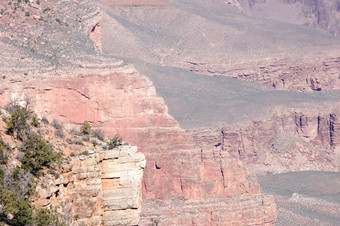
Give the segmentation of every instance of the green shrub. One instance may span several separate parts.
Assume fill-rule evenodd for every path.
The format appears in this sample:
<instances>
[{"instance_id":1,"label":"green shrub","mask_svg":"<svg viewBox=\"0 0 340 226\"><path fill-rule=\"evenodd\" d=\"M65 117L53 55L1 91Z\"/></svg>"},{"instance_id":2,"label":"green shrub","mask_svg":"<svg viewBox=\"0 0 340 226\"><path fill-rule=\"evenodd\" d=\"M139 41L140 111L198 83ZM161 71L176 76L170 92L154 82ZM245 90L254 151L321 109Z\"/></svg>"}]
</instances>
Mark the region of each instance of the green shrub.
<instances>
[{"instance_id":1,"label":"green shrub","mask_svg":"<svg viewBox=\"0 0 340 226\"><path fill-rule=\"evenodd\" d=\"M7 120L7 133L15 137L20 140L24 140L26 136L26 130L27 132L30 128L28 121L31 117L31 113L29 110L18 105L15 105L10 108L10 112L11 114L10 119Z\"/></svg>"},{"instance_id":2,"label":"green shrub","mask_svg":"<svg viewBox=\"0 0 340 226\"><path fill-rule=\"evenodd\" d=\"M62 153L58 153L54 152L52 147L44 140L43 140L41 136L33 132L32 132L28 138L24 143L23 150L25 154L21 161L23 169L27 170L35 176L41 176L43 168L55 169L56 165L60 165Z\"/></svg>"},{"instance_id":3,"label":"green shrub","mask_svg":"<svg viewBox=\"0 0 340 226\"><path fill-rule=\"evenodd\" d=\"M8 223L10 225L32 225L33 221L33 208L31 204L30 200L19 198L16 192L9 190L8 190L3 187L0 189L2 190L0 194L0 202L3 207L1 211L0 212L0 221ZM14 217L12 219L8 218L9 214L10 214Z\"/></svg>"},{"instance_id":4,"label":"green shrub","mask_svg":"<svg viewBox=\"0 0 340 226\"><path fill-rule=\"evenodd\" d=\"M35 127L39 127L40 126L40 122L37 116L35 115L33 115L32 120L32 121L31 125Z\"/></svg>"},{"instance_id":5,"label":"green shrub","mask_svg":"<svg viewBox=\"0 0 340 226\"><path fill-rule=\"evenodd\" d=\"M8 144L4 142L4 141L1 136L0 139L0 164L7 164L8 158L8 152L10 148Z\"/></svg>"},{"instance_id":6,"label":"green shrub","mask_svg":"<svg viewBox=\"0 0 340 226\"><path fill-rule=\"evenodd\" d=\"M123 141L123 140L120 136L116 134L114 137L107 142L108 148L108 149L112 149L117 147L121 145L122 145Z\"/></svg>"},{"instance_id":7,"label":"green shrub","mask_svg":"<svg viewBox=\"0 0 340 226\"><path fill-rule=\"evenodd\" d=\"M35 219L35 225L38 226L44 226L48 225L59 226L66 226L66 224L60 219L59 218L56 212L46 208L42 208L38 210Z\"/></svg>"},{"instance_id":8,"label":"green shrub","mask_svg":"<svg viewBox=\"0 0 340 226\"><path fill-rule=\"evenodd\" d=\"M0 205L4 208L1 208L0 213L0 222L4 222L10 225L32 225L33 221L33 208L31 202L28 198L33 194L34 189L33 182L33 178L29 177L26 172L20 169L20 167L16 167L11 173L6 174L2 168L0 171L0 177L1 181L0 190ZM12 215L12 217L8 216Z\"/></svg>"},{"instance_id":9,"label":"green shrub","mask_svg":"<svg viewBox=\"0 0 340 226\"><path fill-rule=\"evenodd\" d=\"M91 124L90 126L89 122L85 121L84 122L81 127L80 130L82 133L88 135L86 134L90 134L91 128Z\"/></svg>"}]
</instances>

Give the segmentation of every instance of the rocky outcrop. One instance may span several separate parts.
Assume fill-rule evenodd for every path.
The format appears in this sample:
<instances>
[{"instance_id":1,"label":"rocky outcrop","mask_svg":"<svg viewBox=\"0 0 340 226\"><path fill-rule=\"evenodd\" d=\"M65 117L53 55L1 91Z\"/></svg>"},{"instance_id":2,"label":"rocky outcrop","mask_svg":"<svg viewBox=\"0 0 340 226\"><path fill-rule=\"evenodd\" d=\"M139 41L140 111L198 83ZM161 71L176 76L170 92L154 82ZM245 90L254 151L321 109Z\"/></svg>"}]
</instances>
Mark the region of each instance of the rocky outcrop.
<instances>
[{"instance_id":1,"label":"rocky outcrop","mask_svg":"<svg viewBox=\"0 0 340 226\"><path fill-rule=\"evenodd\" d=\"M130 67L122 65L116 68L108 68L104 71L94 69L82 72L75 76L34 80L27 80L23 78L10 79L0 85L2 106L13 98L19 101L29 97L32 107L36 113L43 115L49 119L58 118L69 128L79 125L87 120L94 126L101 126L108 137L118 133L128 142L139 147L139 150L145 154L147 162L144 172L143 183L143 194L142 215L145 223L155 215L162 217L160 223L167 225L175 223L165 210L159 207L170 200L183 203L176 206L176 211L183 210L181 217L187 222L195 221L196 215L186 214L185 209L190 212L190 208L199 208L201 213L208 211L217 217L208 219L203 218L201 223L218 224L223 213L237 214L229 209L225 212L224 207L241 202L253 204L251 208L255 215L252 222L268 223L273 224L276 218L275 206L272 199L262 194L255 178L244 169L242 163L232 156L218 148L214 150L208 149L203 150L195 149L191 138L180 128L178 124L169 114L163 100L157 96L154 88L149 80ZM243 224L248 221L248 207L240 206L236 218L231 218ZM221 208L215 209L209 207L212 200L221 200ZM223 217L220 222L227 222L229 218ZM148 205L154 205L152 211L148 209ZM84 213L83 217L87 217L91 213ZM191 201L196 205L186 204ZM111 204L106 208L113 208ZM259 200L253 203L253 199ZM196 206L200 203L201 207ZM179 200L188 200L183 202Z\"/></svg>"},{"instance_id":2,"label":"rocky outcrop","mask_svg":"<svg viewBox=\"0 0 340 226\"><path fill-rule=\"evenodd\" d=\"M169 200L164 202L150 201L145 205L144 215L141 219L140 225L191 225L207 225L211 226L216 225L222 226L223 225L274 225L274 218L270 216L276 215L276 209L272 197L267 195L255 195L248 198L243 198L235 197L227 199L217 198L210 198L203 201L195 200Z\"/></svg>"},{"instance_id":3,"label":"rocky outcrop","mask_svg":"<svg viewBox=\"0 0 340 226\"><path fill-rule=\"evenodd\" d=\"M291 171L310 170L338 171L340 162L339 155L338 120L338 108L328 112L318 113L304 112L291 110L284 113L279 113L266 120L250 122L231 126L226 126L220 129L199 129L191 131L194 140L198 146L202 147L206 146L221 145L223 149L238 158L255 173L275 173Z\"/></svg>"},{"instance_id":4,"label":"rocky outcrop","mask_svg":"<svg viewBox=\"0 0 340 226\"><path fill-rule=\"evenodd\" d=\"M290 90L303 92L340 89L340 78L339 80L340 61L340 57L321 57L321 61L314 62L307 59L301 59L294 61L287 59L282 59L277 61L257 63L253 65L239 65L235 67L226 68L221 65L209 65L202 63L196 63L189 65L190 70L200 73L204 73L218 75L230 76L234 78L266 84L280 90Z\"/></svg>"},{"instance_id":5,"label":"rocky outcrop","mask_svg":"<svg viewBox=\"0 0 340 226\"><path fill-rule=\"evenodd\" d=\"M141 211L142 189L141 183L145 164L145 158L143 154L138 152L136 147L126 146L121 147L106 151L99 148L86 151L78 156L71 157L71 162L67 165L63 165L63 171L58 179L54 180L52 177L43 179L38 186L39 196L35 201L36 207L44 207L52 205L64 216L64 220L70 224L75 225L137 225L139 221Z\"/></svg>"},{"instance_id":6,"label":"rocky outcrop","mask_svg":"<svg viewBox=\"0 0 340 226\"><path fill-rule=\"evenodd\" d=\"M178 199L174 198L165 200L152 200L148 199L143 201L143 212L140 225L149 225L155 223L161 225L255 225L259 224L264 225L273 225L276 219L276 207L271 196L265 195L260 192L260 188L254 175L245 171L243 164L228 153L218 148L210 150L198 150L195 152L191 152L191 156L182 154L173 155L174 161L181 161L188 165L188 159L192 162L189 168L184 166L181 170L185 170L178 182L178 186L184 193L185 199ZM197 174L197 169L199 174L196 181L190 181L189 175ZM173 160L168 162L173 165ZM181 155L185 155L182 160Z\"/></svg>"}]
</instances>

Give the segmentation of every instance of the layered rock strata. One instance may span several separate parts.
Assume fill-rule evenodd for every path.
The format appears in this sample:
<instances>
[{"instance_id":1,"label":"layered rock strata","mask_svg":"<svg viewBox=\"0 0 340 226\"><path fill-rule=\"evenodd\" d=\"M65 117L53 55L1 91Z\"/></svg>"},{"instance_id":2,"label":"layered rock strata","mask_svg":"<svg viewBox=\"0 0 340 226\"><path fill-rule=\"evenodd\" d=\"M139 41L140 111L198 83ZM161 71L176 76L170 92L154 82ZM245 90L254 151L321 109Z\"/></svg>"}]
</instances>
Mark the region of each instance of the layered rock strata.
<instances>
[{"instance_id":1,"label":"layered rock strata","mask_svg":"<svg viewBox=\"0 0 340 226\"><path fill-rule=\"evenodd\" d=\"M100 149L88 150L78 156L72 157L69 165L63 165L63 171L59 178L55 180L52 177L43 179L38 186L39 198L35 200L36 206L41 207L52 205L60 211L69 224L76 225L137 225L140 218L142 194L142 182L143 170L145 166L145 158L143 154L138 152L136 147L126 146L104 151Z\"/></svg>"},{"instance_id":2,"label":"layered rock strata","mask_svg":"<svg viewBox=\"0 0 340 226\"><path fill-rule=\"evenodd\" d=\"M261 194L260 188L254 175L249 173L244 169L243 164L228 153L218 148L211 150L191 151L191 157L185 154L184 159L195 159L189 169L185 168L186 174L181 175L178 186L184 193L185 199L174 198L163 200L143 200L143 211L140 225L149 225L155 223L159 223L159 225L256 225L274 225L276 218L276 208L272 196ZM198 168L201 178L194 183L188 181L188 176L196 173L194 168ZM174 156L174 158L183 162L189 166L189 164L178 156Z\"/></svg>"},{"instance_id":3,"label":"layered rock strata","mask_svg":"<svg viewBox=\"0 0 340 226\"><path fill-rule=\"evenodd\" d=\"M211 65L204 63L198 63L192 62L186 66L191 70L200 73L228 76L243 80L262 83L273 87L280 90L289 90L302 92L328 90L340 89L340 57L328 57L319 55L320 59L317 61L304 58L293 60L289 59L273 60L270 62L259 62L251 64L239 65L231 67L227 65Z\"/></svg>"},{"instance_id":4,"label":"layered rock strata","mask_svg":"<svg viewBox=\"0 0 340 226\"><path fill-rule=\"evenodd\" d=\"M206 149L202 151L195 149L192 139L180 128L178 124L169 114L162 98L157 97L151 82L132 68L122 66L115 68L107 68L104 72L96 69L89 69L74 76L33 80L28 80L21 77L9 79L1 85L1 105L5 104L14 98L18 101L28 99L36 113L46 116L50 120L57 117L69 128L80 124L87 120L94 126L101 126L106 134L111 136L117 133L130 143L138 146L145 155L147 160L143 180L143 194L142 215L145 223L155 215L160 216L160 223L165 225L176 223L195 221L196 215L187 213L192 208L200 208L202 213L206 211L219 217L226 213L233 215L237 213L237 217L230 219L241 224L249 223L249 208L241 205L235 213L226 207L233 203L253 203L251 208L254 214L252 224L263 223L274 224L276 217L275 205L271 198L261 193L255 177L246 172L242 163L228 153L218 148L214 150ZM169 200L179 204L172 207L178 211L183 210L178 222L174 221L161 206ZM203 217L201 223L217 224L230 222L228 217L207 218ZM211 200L221 200L221 208L215 209L209 207ZM153 211L148 210L149 204L154 206ZM186 204L191 201L196 205ZM252 199L258 200L254 204ZM106 221L110 222L109 215ZM108 192L109 196L115 194ZM202 207L197 207L198 203Z\"/></svg>"},{"instance_id":5,"label":"layered rock strata","mask_svg":"<svg viewBox=\"0 0 340 226\"><path fill-rule=\"evenodd\" d=\"M337 108L330 111L325 111L321 113L304 112L292 110L285 113L279 113L274 115L268 120L257 121L228 126L218 129L203 129L191 130L192 136L198 146L222 146L224 150L230 153L241 160L245 165L257 173L277 173L290 171L313 170L338 171L340 163L339 155L340 151L339 140L339 111Z\"/></svg>"}]
</instances>

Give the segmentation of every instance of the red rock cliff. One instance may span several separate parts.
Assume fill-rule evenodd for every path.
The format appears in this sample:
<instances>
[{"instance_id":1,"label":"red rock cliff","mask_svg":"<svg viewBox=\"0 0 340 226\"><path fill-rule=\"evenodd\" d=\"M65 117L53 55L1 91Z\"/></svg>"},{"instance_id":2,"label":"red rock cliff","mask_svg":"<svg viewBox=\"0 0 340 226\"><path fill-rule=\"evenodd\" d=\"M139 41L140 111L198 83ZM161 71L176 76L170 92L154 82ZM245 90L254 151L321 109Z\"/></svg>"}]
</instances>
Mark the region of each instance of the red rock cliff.
<instances>
[{"instance_id":1,"label":"red rock cliff","mask_svg":"<svg viewBox=\"0 0 340 226\"><path fill-rule=\"evenodd\" d=\"M95 126L101 126L107 135L111 136L117 133L130 143L137 146L146 155L147 163L144 173L143 188L142 225L149 224L151 218L159 220L163 225L176 224L215 225L236 224L274 224L276 216L275 204L272 198L261 193L255 177L247 173L240 161L221 149L195 149L192 139L180 128L178 124L169 114L162 98L157 97L155 90L151 82L132 68L128 67L119 67L113 69L95 70L84 72L75 72L74 76L54 78L46 78L27 80L22 77L7 79L0 85L1 105L8 103L14 97L18 102L28 96L36 113L43 115L50 120L56 118L62 121L69 127L80 124L87 120Z\"/></svg>"}]
</instances>

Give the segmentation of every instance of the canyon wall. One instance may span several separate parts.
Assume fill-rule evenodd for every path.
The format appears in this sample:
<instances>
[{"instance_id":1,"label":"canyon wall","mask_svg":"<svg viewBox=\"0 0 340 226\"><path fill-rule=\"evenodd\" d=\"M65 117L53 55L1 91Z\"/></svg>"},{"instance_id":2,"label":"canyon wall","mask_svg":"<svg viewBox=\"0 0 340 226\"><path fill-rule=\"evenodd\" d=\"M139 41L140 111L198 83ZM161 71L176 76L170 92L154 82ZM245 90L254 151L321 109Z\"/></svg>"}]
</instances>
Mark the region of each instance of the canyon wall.
<instances>
[{"instance_id":1,"label":"canyon wall","mask_svg":"<svg viewBox=\"0 0 340 226\"><path fill-rule=\"evenodd\" d=\"M176 121L170 116L162 98L156 96L156 92L151 82L128 65L115 68L95 69L79 72L72 76L53 78L49 77L31 80L20 77L7 79L0 85L1 106L14 99L19 102L28 99L35 112L46 117L50 120L56 118L63 122L66 128L77 126L87 120L95 127L102 127L108 137L118 133L129 143L138 146L140 151L145 154L147 162L144 172L143 180L142 225L149 224L152 219L158 218L162 225L187 223L207 225L225 224L231 222L242 224L274 224L276 217L276 210L274 202L271 196L262 194L255 176L247 172L240 161L220 148L203 150L195 149L192 139L181 129ZM85 212L83 217L87 217L90 213ZM197 220L198 214L203 216ZM107 209L112 208L109 203Z\"/></svg>"},{"instance_id":2,"label":"canyon wall","mask_svg":"<svg viewBox=\"0 0 340 226\"><path fill-rule=\"evenodd\" d=\"M200 147L211 146L222 146L223 149L241 160L252 171L260 174L269 173L278 173L291 171L312 170L338 171L340 163L339 128L339 109L335 108L328 111L326 110L320 113L297 110L288 110L284 113L280 113L273 115L270 119L239 124L231 126L227 126L217 129L199 129L190 131L195 142Z\"/></svg>"},{"instance_id":3,"label":"canyon wall","mask_svg":"<svg viewBox=\"0 0 340 226\"><path fill-rule=\"evenodd\" d=\"M326 57L321 55L319 56L315 55L314 57L318 57L318 60L312 60L307 57L294 60L290 59L273 60L269 60L269 62L256 62L258 63L240 65L229 67L225 67L222 65L211 65L203 63L198 63L192 62L187 67L191 70L199 73L203 73L215 75L222 75L244 80L262 83L280 90L288 90L304 92L307 91L315 91L340 89L340 57Z\"/></svg>"},{"instance_id":4,"label":"canyon wall","mask_svg":"<svg viewBox=\"0 0 340 226\"><path fill-rule=\"evenodd\" d=\"M37 207L44 207L52 205L63 215L65 221L72 225L137 225L140 219L142 195L142 183L143 171L146 162L143 154L138 152L136 147L126 146L121 146L111 150L104 150L101 148L94 148L78 155L71 157L69 164L62 165L62 172L57 180L50 176L42 180L37 187L39 198L34 200Z\"/></svg>"},{"instance_id":5,"label":"canyon wall","mask_svg":"<svg viewBox=\"0 0 340 226\"><path fill-rule=\"evenodd\" d=\"M157 222L161 225L208 225L212 226L217 225L274 225L276 218L276 207L272 197L261 193L260 188L255 175L247 172L242 163L228 153L218 148L212 149L204 149L195 151L191 151L191 156L184 155L184 159L181 158L182 154L173 155L174 161L181 161L183 165L182 170L186 171L182 176L178 185L186 194L187 198L190 194L191 199L179 199L173 198L165 200L143 200L143 213L141 219L140 225L148 225ZM185 178L196 173L195 167L199 168L200 180L190 184ZM191 165L188 164L188 160L192 161ZM173 164L173 161L169 160L169 164Z\"/></svg>"}]
</instances>

